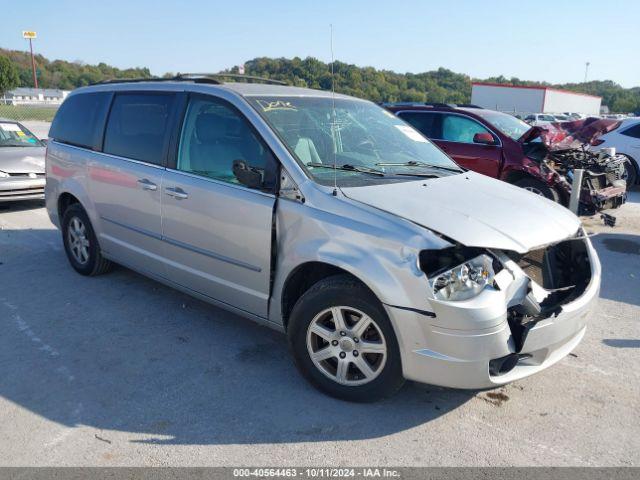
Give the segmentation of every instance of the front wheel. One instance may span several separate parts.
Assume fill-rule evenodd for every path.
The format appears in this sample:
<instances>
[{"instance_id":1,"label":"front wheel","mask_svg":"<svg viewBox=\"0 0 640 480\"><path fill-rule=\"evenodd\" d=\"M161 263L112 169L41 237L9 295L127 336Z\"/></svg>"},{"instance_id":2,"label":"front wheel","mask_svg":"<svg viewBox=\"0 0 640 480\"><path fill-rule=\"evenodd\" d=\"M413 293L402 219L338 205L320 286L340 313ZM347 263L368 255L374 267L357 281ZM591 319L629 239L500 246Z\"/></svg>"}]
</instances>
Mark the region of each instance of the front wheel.
<instances>
[{"instance_id":1,"label":"front wheel","mask_svg":"<svg viewBox=\"0 0 640 480\"><path fill-rule=\"evenodd\" d=\"M637 172L633 160L625 155L624 167L625 169L622 179L626 181L627 188L629 188L636 184L637 180Z\"/></svg>"},{"instance_id":2,"label":"front wheel","mask_svg":"<svg viewBox=\"0 0 640 480\"><path fill-rule=\"evenodd\" d=\"M534 178L524 178L517 181L513 184L533 193L544 197L557 203L561 202L560 201L560 196L554 188L549 186L543 182Z\"/></svg>"},{"instance_id":3,"label":"front wheel","mask_svg":"<svg viewBox=\"0 0 640 480\"><path fill-rule=\"evenodd\" d=\"M349 276L335 276L319 281L299 299L292 311L289 324L288 335L295 362L302 374L315 386L329 395L349 401L371 402L395 393L403 384L399 347L393 329L384 309L377 299L367 288Z\"/></svg>"}]
</instances>

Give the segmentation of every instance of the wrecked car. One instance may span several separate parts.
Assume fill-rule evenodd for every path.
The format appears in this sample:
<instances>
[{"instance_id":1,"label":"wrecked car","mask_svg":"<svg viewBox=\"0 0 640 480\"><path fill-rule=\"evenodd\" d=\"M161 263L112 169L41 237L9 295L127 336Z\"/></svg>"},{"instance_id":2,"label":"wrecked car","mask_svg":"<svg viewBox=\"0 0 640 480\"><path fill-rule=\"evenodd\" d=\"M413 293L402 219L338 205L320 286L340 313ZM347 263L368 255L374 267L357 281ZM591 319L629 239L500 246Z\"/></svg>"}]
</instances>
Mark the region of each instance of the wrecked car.
<instances>
[{"instance_id":1,"label":"wrecked car","mask_svg":"<svg viewBox=\"0 0 640 480\"><path fill-rule=\"evenodd\" d=\"M371 401L395 393L406 379L456 388L491 388L543 371L569 353L582 340L591 306L598 296L601 272L597 255L577 217L564 207L512 185L461 168L412 126L371 102L328 92L262 83L223 82L221 77L182 76L154 81L109 83L78 89L68 96L53 121L46 161L46 201L49 217L60 228L67 259L82 276L106 273L115 262L220 307L286 333L297 368L314 386L331 395L351 401Z\"/></svg>"},{"instance_id":2,"label":"wrecked car","mask_svg":"<svg viewBox=\"0 0 640 480\"><path fill-rule=\"evenodd\" d=\"M567 206L571 195L574 169L585 169L580 195L579 214L591 214L604 209L618 207L626 201L625 162L624 157L590 152L587 148L601 135L616 128L618 122L593 118L569 122L554 123L533 127L511 115L470 105L463 107L440 104L397 103L384 105L387 109L414 126L435 143L460 165L470 170L503 180Z\"/></svg>"}]
</instances>

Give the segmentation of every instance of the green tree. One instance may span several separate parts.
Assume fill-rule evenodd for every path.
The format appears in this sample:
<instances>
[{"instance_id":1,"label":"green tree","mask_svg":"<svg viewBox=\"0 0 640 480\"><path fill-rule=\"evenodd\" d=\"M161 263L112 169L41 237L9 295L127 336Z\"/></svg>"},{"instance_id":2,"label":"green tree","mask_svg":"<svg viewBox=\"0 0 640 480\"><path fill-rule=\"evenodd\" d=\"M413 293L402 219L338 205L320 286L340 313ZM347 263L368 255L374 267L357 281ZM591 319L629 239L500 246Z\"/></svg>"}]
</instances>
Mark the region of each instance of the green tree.
<instances>
[{"instance_id":1,"label":"green tree","mask_svg":"<svg viewBox=\"0 0 640 480\"><path fill-rule=\"evenodd\" d=\"M9 90L13 89L19 85L19 77L17 68L13 64L8 58L4 56L0 56L0 94L3 94Z\"/></svg>"}]
</instances>

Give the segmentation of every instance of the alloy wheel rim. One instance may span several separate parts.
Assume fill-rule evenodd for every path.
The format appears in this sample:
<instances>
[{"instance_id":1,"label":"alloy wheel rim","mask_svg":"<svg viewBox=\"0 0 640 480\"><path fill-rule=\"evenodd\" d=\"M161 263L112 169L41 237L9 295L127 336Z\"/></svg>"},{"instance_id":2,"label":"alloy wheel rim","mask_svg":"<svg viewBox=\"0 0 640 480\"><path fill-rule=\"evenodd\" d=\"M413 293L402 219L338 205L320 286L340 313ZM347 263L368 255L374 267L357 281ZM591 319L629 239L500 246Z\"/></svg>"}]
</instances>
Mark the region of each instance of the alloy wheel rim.
<instances>
[{"instance_id":1,"label":"alloy wheel rim","mask_svg":"<svg viewBox=\"0 0 640 480\"><path fill-rule=\"evenodd\" d=\"M383 369L387 358L387 346L385 338L379 325L370 317L360 310L346 306L335 306L326 309L317 314L311 322L307 330L307 345L308 353L315 367L332 380L342 385L353 386L362 385L370 382L379 376Z\"/></svg>"},{"instance_id":2,"label":"alloy wheel rim","mask_svg":"<svg viewBox=\"0 0 640 480\"><path fill-rule=\"evenodd\" d=\"M77 217L73 217L69 223L67 235L69 247L69 249L72 255L77 262L82 265L86 264L89 260L89 251L90 243L87 234L86 228L83 222Z\"/></svg>"}]
</instances>

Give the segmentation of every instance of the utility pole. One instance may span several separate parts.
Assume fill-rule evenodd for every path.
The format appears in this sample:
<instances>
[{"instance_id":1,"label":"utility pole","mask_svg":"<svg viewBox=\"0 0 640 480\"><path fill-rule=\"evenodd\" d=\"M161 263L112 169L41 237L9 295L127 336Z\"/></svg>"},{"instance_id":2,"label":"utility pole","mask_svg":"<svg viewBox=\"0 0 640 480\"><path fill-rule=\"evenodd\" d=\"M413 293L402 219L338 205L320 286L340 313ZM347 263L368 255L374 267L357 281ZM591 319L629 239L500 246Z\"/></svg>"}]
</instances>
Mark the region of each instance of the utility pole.
<instances>
[{"instance_id":1,"label":"utility pole","mask_svg":"<svg viewBox=\"0 0 640 480\"><path fill-rule=\"evenodd\" d=\"M590 62L587 61L585 64L585 68L584 83L587 83L588 73L588 69L590 65Z\"/></svg>"},{"instance_id":2,"label":"utility pole","mask_svg":"<svg viewBox=\"0 0 640 480\"><path fill-rule=\"evenodd\" d=\"M36 31L22 31L23 38L30 40L29 41L30 52L31 58L33 81L35 89L38 89L38 84L34 57L32 45L32 40L38 37Z\"/></svg>"}]
</instances>

